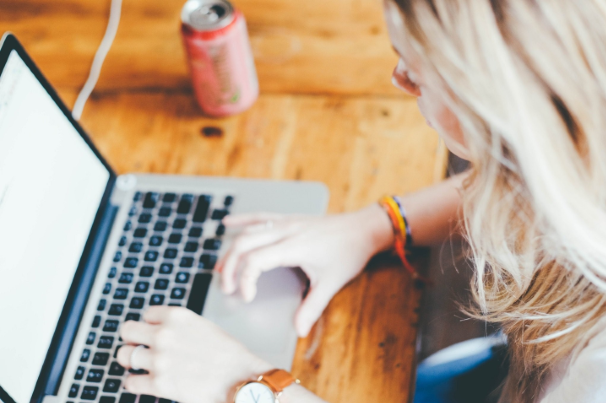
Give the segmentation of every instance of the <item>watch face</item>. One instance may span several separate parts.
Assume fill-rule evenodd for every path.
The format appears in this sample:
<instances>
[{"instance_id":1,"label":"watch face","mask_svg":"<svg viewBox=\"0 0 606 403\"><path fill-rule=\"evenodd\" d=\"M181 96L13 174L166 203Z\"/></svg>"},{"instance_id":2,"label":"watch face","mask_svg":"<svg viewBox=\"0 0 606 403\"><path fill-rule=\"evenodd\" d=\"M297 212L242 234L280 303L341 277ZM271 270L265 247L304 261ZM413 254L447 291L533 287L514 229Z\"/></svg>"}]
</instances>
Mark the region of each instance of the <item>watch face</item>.
<instances>
[{"instance_id":1,"label":"watch face","mask_svg":"<svg viewBox=\"0 0 606 403\"><path fill-rule=\"evenodd\" d=\"M258 382L253 382L245 385L239 390L237 394L235 399L235 403L275 403L275 398L274 394L270 388L263 384Z\"/></svg>"}]
</instances>

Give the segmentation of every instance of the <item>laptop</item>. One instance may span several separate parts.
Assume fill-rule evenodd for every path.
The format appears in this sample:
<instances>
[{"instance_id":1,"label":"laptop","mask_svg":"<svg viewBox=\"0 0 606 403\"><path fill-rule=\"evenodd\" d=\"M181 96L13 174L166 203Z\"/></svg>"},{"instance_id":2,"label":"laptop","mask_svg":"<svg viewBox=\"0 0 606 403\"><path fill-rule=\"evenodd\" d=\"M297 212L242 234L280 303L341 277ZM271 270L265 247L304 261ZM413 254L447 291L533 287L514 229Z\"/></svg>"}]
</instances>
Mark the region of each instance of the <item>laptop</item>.
<instances>
[{"instance_id":1,"label":"laptop","mask_svg":"<svg viewBox=\"0 0 606 403\"><path fill-rule=\"evenodd\" d=\"M282 268L265 273L260 279L258 297L248 305L238 296L226 296L219 290L219 277L213 274L214 265L234 237L220 222L228 214L261 211L318 215L325 211L329 194L321 183L139 174L116 175L13 35L5 34L0 45L0 398L4 403L51 402L156 403L157 397L129 395L122 386L127 373L116 361L116 351L121 345L117 330L125 320L141 320L141 314L151 305L184 306L218 324L254 352L277 367L291 369L297 338L292 320L305 288L305 277L296 269Z\"/></svg>"}]
</instances>

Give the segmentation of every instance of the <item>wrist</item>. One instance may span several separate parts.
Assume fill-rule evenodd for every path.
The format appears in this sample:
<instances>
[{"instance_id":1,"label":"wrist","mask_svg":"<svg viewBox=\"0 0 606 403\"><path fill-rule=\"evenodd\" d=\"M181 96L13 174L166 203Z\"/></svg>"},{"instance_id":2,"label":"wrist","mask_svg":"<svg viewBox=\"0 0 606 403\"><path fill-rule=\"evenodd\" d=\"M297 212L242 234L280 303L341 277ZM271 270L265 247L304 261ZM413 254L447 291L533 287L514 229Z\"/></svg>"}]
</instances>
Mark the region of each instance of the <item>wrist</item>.
<instances>
[{"instance_id":1,"label":"wrist","mask_svg":"<svg viewBox=\"0 0 606 403\"><path fill-rule=\"evenodd\" d=\"M370 244L372 248L373 255L380 252L391 249L395 241L392 224L387 214L381 206L377 203L373 203L373 204L359 211L368 235L370 239Z\"/></svg>"}]
</instances>

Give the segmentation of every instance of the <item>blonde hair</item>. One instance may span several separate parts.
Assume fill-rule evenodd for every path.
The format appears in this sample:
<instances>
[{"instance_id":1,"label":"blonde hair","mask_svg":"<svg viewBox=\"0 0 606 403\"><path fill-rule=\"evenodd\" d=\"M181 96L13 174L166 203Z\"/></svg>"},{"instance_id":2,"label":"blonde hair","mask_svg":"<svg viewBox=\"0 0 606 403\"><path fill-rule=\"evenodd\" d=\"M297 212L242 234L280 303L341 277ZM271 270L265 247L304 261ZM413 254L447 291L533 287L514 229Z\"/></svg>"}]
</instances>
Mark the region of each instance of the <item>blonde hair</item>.
<instances>
[{"instance_id":1,"label":"blonde hair","mask_svg":"<svg viewBox=\"0 0 606 403\"><path fill-rule=\"evenodd\" d=\"M460 120L473 169L463 191L464 230L469 242L471 259L476 269L473 289L479 315L488 320L502 323L509 340L512 364L501 400L515 402L532 402L537 399L544 376L554 364L583 348L588 335L606 309L606 106L606 2L599 0L394 0L402 14L412 48L421 64L425 81L440 86L448 106Z\"/></svg>"}]
</instances>

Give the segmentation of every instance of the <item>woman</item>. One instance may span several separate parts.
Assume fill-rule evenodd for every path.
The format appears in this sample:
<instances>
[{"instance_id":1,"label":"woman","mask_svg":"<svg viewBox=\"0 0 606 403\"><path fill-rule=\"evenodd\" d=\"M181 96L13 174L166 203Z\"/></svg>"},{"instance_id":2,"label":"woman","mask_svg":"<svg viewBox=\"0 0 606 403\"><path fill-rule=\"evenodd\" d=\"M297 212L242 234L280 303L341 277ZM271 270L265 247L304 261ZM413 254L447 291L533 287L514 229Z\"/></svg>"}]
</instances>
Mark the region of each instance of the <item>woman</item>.
<instances>
[{"instance_id":1,"label":"woman","mask_svg":"<svg viewBox=\"0 0 606 403\"><path fill-rule=\"evenodd\" d=\"M415 245L426 245L443 241L456 225L469 240L471 260L477 270L473 288L478 308L473 314L501 324L508 339L511 365L501 398L502 402L606 402L606 320L601 317L606 308L606 85L606 4L601 0L385 0L384 8L391 41L400 58L392 77L395 85L418 99L419 108L453 153L471 162L469 173L402 199ZM225 293L235 292L237 283L245 300L255 297L255 283L260 273L283 265L300 266L310 277L312 288L296 315L296 329L304 337L335 293L359 273L373 254L392 247L394 238L389 218L376 204L358 212L317 219L288 217L236 216L228 218L225 225L246 227L219 266ZM160 307L148 310L145 323L125 323L121 333L126 343L149 345L149 350L139 350L136 366L150 370L150 375L130 376L125 387L132 392L164 396L183 402L223 402L238 384L271 368L209 323L184 310ZM297 384L286 388L281 402L313 402L321 400ZM134 346L122 348L117 359L128 368Z\"/></svg>"}]
</instances>

